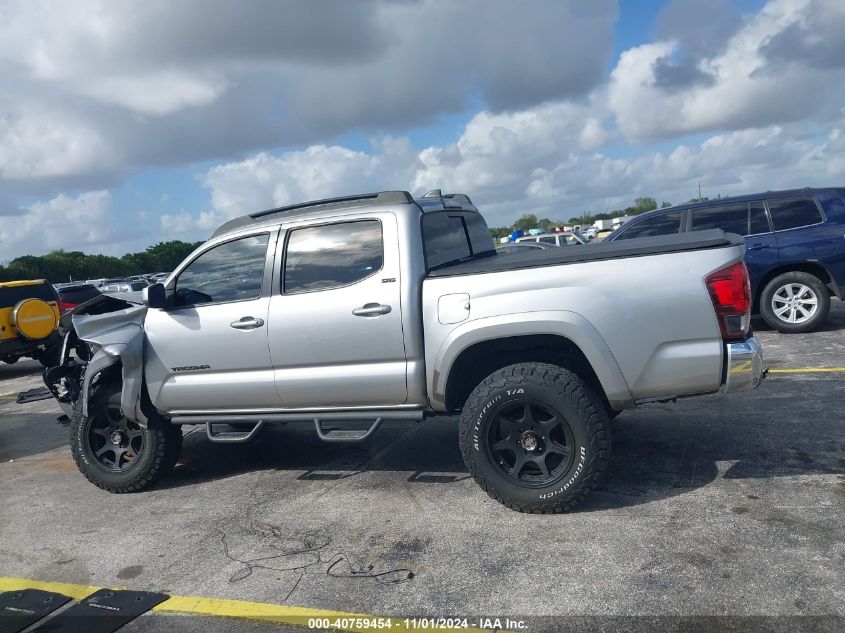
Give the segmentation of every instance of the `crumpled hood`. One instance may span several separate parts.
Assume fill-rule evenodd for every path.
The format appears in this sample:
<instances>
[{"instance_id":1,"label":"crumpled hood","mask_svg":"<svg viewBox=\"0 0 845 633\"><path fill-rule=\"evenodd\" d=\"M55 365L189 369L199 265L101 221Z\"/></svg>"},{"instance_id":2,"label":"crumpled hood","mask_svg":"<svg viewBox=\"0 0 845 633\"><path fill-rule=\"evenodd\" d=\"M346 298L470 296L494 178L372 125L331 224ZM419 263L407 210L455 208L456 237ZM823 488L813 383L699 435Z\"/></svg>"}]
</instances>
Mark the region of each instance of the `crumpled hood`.
<instances>
[{"instance_id":1,"label":"crumpled hood","mask_svg":"<svg viewBox=\"0 0 845 633\"><path fill-rule=\"evenodd\" d=\"M126 343L138 330L142 328L147 307L143 305L132 305L131 307L101 314L91 315L72 315L72 325L79 339L88 342L96 343L102 346L118 343Z\"/></svg>"},{"instance_id":2,"label":"crumpled hood","mask_svg":"<svg viewBox=\"0 0 845 633\"><path fill-rule=\"evenodd\" d=\"M60 329L64 332L73 329L81 340L103 346L116 343L126 343L142 328L147 308L142 302L141 291L128 293L102 294L78 306L60 318Z\"/></svg>"}]
</instances>

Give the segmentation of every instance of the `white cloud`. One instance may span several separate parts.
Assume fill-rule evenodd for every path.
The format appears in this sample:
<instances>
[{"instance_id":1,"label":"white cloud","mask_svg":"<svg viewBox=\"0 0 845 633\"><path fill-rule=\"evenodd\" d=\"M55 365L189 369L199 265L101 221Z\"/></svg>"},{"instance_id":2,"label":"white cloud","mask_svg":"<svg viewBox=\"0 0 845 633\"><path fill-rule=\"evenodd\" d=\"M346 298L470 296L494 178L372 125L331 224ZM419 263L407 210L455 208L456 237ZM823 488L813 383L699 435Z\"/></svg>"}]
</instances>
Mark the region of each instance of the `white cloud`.
<instances>
[{"instance_id":1,"label":"white cloud","mask_svg":"<svg viewBox=\"0 0 845 633\"><path fill-rule=\"evenodd\" d=\"M93 245L101 245L108 241L119 241L127 236L117 236L112 214L112 198L108 191L100 190L83 193L77 196L59 195L48 201L35 203L25 209L25 213L10 221L0 223L0 250L5 261L24 254L42 254L55 249L82 250Z\"/></svg>"},{"instance_id":2,"label":"white cloud","mask_svg":"<svg viewBox=\"0 0 845 633\"><path fill-rule=\"evenodd\" d=\"M25 180L34 178L63 177L81 174L90 169L98 169L102 163L114 159L114 155L97 130L78 119L61 111L45 109L33 104L27 108L14 112L0 112L0 184L5 179Z\"/></svg>"},{"instance_id":3,"label":"white cloud","mask_svg":"<svg viewBox=\"0 0 845 633\"><path fill-rule=\"evenodd\" d=\"M633 158L618 158L600 151L582 152L581 141L603 127L592 106L549 105L501 116L482 112L469 122L456 143L413 152L407 142L395 139L375 144L369 153L340 147L313 146L305 150L275 156L265 153L211 168L203 179L211 194L212 209L196 217L186 213L163 218L162 227L167 231L206 235L226 219L262 209L312 199L383 189L410 189L416 196L432 188L469 193L492 225L509 225L519 214L530 212L564 221L586 211L598 213L628 206L636 196L648 195L677 204L694 197L700 179L706 196L731 195L771 189L828 185L839 182L845 170L845 117L834 123L827 135L819 136L803 123L715 134L694 145L681 144L669 152L649 152Z\"/></svg>"},{"instance_id":4,"label":"white cloud","mask_svg":"<svg viewBox=\"0 0 845 633\"><path fill-rule=\"evenodd\" d=\"M429 0L402 2L336 2L332 0L180 0L78 0L71 3L46 0L9 0L0 4L0 121L13 121L20 130L0 136L0 194L13 195L36 190L43 196L66 190L68 174L107 186L133 169L215 160L274 148L312 145L351 131L379 135L437 122L441 114L462 112L470 99L482 98L492 109L505 110L568 97L581 98L601 82L612 50L612 29L617 10L614 0L536 0L529 9L509 2ZM28 130L41 127L35 119L16 120L34 104L41 110L61 110L45 128L61 143L49 144ZM532 33L530 38L513 39L515 32Z\"/></svg>"},{"instance_id":5,"label":"white cloud","mask_svg":"<svg viewBox=\"0 0 845 633\"><path fill-rule=\"evenodd\" d=\"M136 113L157 116L168 115L187 108L206 105L211 103L224 93L227 87L227 81L221 74L210 72L159 71L129 76L115 76L99 78L86 82L78 88L79 92L90 96L104 103L119 105Z\"/></svg>"},{"instance_id":6,"label":"white cloud","mask_svg":"<svg viewBox=\"0 0 845 633\"><path fill-rule=\"evenodd\" d=\"M747 19L718 52L689 57L683 40L668 40L642 45L624 52L610 76L608 100L622 132L633 142L670 138L687 133L721 129L743 129L818 117L825 119L838 115L837 108L845 94L845 64L817 63L817 57L830 51L800 55L801 46L813 46L813 35L821 28L841 32L845 27L845 4L838 0L772 0L757 14ZM806 25L808 43L800 39L800 35L783 40L784 33L792 33L797 25ZM795 50L792 62L785 62L782 57L789 54L788 44ZM779 45L772 51L772 42Z\"/></svg>"}]
</instances>

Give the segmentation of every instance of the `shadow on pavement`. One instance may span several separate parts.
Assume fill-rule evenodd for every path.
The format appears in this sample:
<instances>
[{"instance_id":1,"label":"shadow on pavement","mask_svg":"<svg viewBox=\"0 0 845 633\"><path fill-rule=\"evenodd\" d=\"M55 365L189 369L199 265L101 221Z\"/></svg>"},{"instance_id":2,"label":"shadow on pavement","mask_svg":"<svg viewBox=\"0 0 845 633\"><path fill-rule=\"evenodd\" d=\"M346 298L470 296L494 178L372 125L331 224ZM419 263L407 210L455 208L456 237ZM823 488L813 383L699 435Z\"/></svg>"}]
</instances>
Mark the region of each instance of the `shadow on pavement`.
<instances>
[{"instance_id":1,"label":"shadow on pavement","mask_svg":"<svg viewBox=\"0 0 845 633\"><path fill-rule=\"evenodd\" d=\"M664 405L649 405L623 414L613 426L613 447L609 471L602 487L584 507L584 511L625 507L680 495L709 484L721 473L727 479L759 479L796 475L845 473L845 424L837 412L827 412L822 402L829 402L831 383L821 381L802 385L804 397L820 403L817 413L805 407L806 418L789 423L781 413L776 392L783 387L771 382L749 394L697 398ZM244 445L223 445L207 442L202 428L187 438L179 467L159 486L164 488L184 486L258 470L303 471L298 480L338 480L370 471L394 471L407 474L407 482L442 486L468 478L458 448L456 418L447 418L409 425L386 426L366 445L322 444L308 427L278 426L266 429L257 441Z\"/></svg>"},{"instance_id":2,"label":"shadow on pavement","mask_svg":"<svg viewBox=\"0 0 845 633\"><path fill-rule=\"evenodd\" d=\"M43 369L42 365L36 361L25 360L21 360L13 364L7 364L0 361L0 381L10 380L26 376L40 376Z\"/></svg>"}]
</instances>

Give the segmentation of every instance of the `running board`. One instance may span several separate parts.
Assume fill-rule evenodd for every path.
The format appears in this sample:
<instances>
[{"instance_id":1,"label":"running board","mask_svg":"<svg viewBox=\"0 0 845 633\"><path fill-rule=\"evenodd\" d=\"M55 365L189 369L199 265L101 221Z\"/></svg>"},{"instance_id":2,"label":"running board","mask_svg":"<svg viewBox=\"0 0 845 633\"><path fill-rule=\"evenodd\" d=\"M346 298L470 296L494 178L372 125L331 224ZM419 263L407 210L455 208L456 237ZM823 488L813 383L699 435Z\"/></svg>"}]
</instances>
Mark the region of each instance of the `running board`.
<instances>
[{"instance_id":1,"label":"running board","mask_svg":"<svg viewBox=\"0 0 845 633\"><path fill-rule=\"evenodd\" d=\"M250 431L246 432L240 431L231 431L215 432L213 428L213 422L206 422L206 431L208 439L213 442L226 443L245 443L251 441L256 436L263 426L264 422L259 420Z\"/></svg>"},{"instance_id":2,"label":"running board","mask_svg":"<svg viewBox=\"0 0 845 633\"><path fill-rule=\"evenodd\" d=\"M354 429L324 429L320 419L314 419L315 429L320 440L330 443L352 443L365 441L373 435L378 430L384 419L379 416L371 425L368 429L352 430Z\"/></svg>"},{"instance_id":3,"label":"running board","mask_svg":"<svg viewBox=\"0 0 845 633\"><path fill-rule=\"evenodd\" d=\"M363 442L371 438L385 421L421 421L426 413L421 409L412 410L404 409L395 410L361 410L248 414L176 415L171 418L171 424L178 425L205 424L208 439L213 442L228 443L244 443L253 440L266 423L309 422L313 424L318 437L322 441L330 443L350 443ZM214 431L214 424L254 424L250 431ZM347 423L366 422L369 426L363 429L337 428L338 423L342 426Z\"/></svg>"},{"instance_id":4,"label":"running board","mask_svg":"<svg viewBox=\"0 0 845 633\"><path fill-rule=\"evenodd\" d=\"M381 418L385 421L422 421L425 412L421 409L384 409L380 410L311 411L301 412L282 412L239 414L208 414L174 415L170 420L173 425L187 425L212 423L217 424L232 424L255 423L261 421L267 423L308 422L312 423L316 420L323 422L357 422Z\"/></svg>"}]
</instances>

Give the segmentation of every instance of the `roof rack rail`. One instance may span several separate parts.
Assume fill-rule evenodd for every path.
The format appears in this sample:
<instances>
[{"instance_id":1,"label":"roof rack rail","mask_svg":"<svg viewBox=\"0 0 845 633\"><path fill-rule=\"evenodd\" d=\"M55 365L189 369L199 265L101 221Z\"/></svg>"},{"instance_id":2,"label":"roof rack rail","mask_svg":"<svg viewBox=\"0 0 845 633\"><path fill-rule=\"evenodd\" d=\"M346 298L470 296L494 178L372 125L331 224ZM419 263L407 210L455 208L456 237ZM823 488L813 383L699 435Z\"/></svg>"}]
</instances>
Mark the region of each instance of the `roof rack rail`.
<instances>
[{"instance_id":1,"label":"roof rack rail","mask_svg":"<svg viewBox=\"0 0 845 633\"><path fill-rule=\"evenodd\" d=\"M373 204L394 204L413 203L413 197L406 191L384 191L373 193L363 194L310 201L250 214L249 217L256 219L270 215L306 208L320 206L342 207L355 205L350 203L367 201Z\"/></svg>"},{"instance_id":2,"label":"roof rack rail","mask_svg":"<svg viewBox=\"0 0 845 633\"><path fill-rule=\"evenodd\" d=\"M273 215L319 207L323 209L336 209L359 206L363 204L413 204L415 199L406 191L383 191L372 193L315 200L271 209L241 216L228 221L217 228L212 237L220 235L241 227L250 225Z\"/></svg>"},{"instance_id":3,"label":"roof rack rail","mask_svg":"<svg viewBox=\"0 0 845 633\"><path fill-rule=\"evenodd\" d=\"M427 199L436 198L454 200L471 204L473 203L466 194L461 193L443 194L441 189L435 189L424 194L423 198Z\"/></svg>"}]
</instances>

